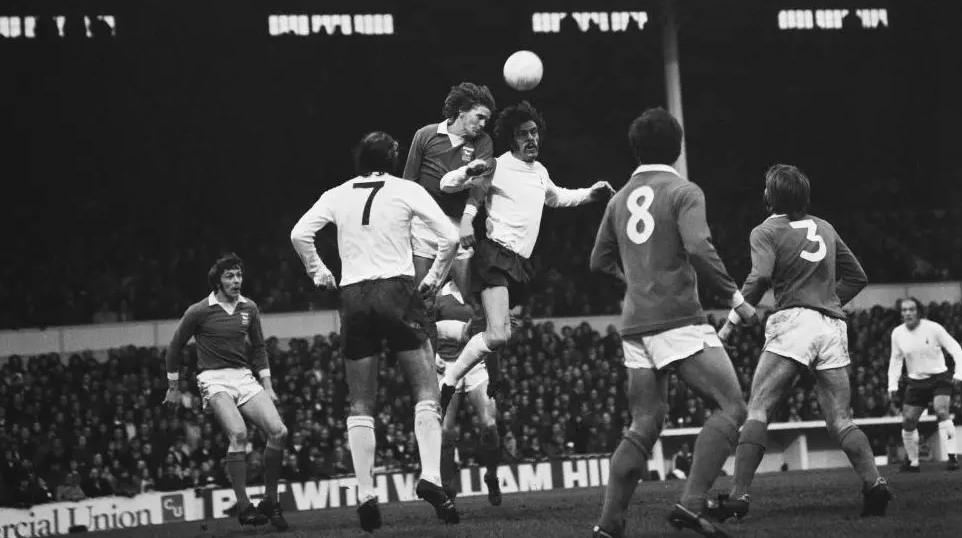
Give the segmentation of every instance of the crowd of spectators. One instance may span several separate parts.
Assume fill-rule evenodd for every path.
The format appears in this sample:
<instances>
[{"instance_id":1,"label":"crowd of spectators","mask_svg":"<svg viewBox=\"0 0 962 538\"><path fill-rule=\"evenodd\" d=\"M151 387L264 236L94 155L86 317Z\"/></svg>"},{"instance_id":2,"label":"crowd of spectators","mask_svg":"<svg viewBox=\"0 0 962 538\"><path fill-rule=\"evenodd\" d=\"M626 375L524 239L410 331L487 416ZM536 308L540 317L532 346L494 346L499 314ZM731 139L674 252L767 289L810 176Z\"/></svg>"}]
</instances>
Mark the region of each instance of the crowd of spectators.
<instances>
[{"instance_id":1,"label":"crowd of spectators","mask_svg":"<svg viewBox=\"0 0 962 538\"><path fill-rule=\"evenodd\" d=\"M174 413L161 406L166 389L162 348L124 348L108 351L105 362L86 352L63 361L58 355L9 358L2 368L3 381L0 385L0 498L5 506L27 506L49 501L228 484L221 462L227 442L210 415L204 412L193 378L194 346L182 384L184 405ZM612 451L631 418L626 408L625 373L619 336L613 328L599 334L586 323L561 329L548 322L537 324L526 318L502 357L505 374L499 406L504 460L508 463ZM338 334L291 340L285 347L272 337L267 344L283 417L291 432L282 478L293 481L319 479L353 472L346 434L346 387ZM849 316L853 393L852 408L856 417L897 416L897 403L889 401L885 386L890 331L899 321L895 310L877 307ZM377 465L386 470L415 469L417 460L410 389L388 353L381 360L377 436ZM762 325L737 330L728 346L746 396L762 340ZM710 413L684 384L672 383L666 427L698 427ZM818 420L820 416L811 380L803 376L774 417L776 421ZM459 462L475 463L478 422L466 409L460 417ZM943 323L956 338L962 337L962 304L929 305L928 317ZM248 480L258 483L264 439L252 427ZM872 438L876 452L883 455L899 443L895 436ZM956 394L952 411L960 417L960 400Z\"/></svg>"}]
</instances>

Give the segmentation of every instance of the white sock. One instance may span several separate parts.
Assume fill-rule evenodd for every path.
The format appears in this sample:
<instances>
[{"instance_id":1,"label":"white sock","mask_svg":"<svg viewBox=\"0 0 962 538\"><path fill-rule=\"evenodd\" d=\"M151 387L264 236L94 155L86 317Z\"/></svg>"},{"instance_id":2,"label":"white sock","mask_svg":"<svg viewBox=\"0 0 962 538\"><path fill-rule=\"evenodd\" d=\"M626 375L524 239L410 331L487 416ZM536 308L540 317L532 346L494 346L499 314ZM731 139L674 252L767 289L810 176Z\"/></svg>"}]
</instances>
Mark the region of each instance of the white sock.
<instances>
[{"instance_id":1,"label":"white sock","mask_svg":"<svg viewBox=\"0 0 962 538\"><path fill-rule=\"evenodd\" d=\"M908 432L903 429L902 432L903 444L911 465L915 466L919 465L919 435L917 429Z\"/></svg>"},{"instance_id":2,"label":"white sock","mask_svg":"<svg viewBox=\"0 0 962 538\"><path fill-rule=\"evenodd\" d=\"M361 504L372 498L376 497L373 472L376 448L376 442L374 424L374 418L370 416L349 416L346 422L351 453L358 485L358 503Z\"/></svg>"},{"instance_id":3,"label":"white sock","mask_svg":"<svg viewBox=\"0 0 962 538\"><path fill-rule=\"evenodd\" d=\"M487 354L491 352L483 338L483 333L478 333L471 338L467 343L456 361L452 363L449 363L445 372L444 383L451 386L457 386L457 383L477 364L482 361Z\"/></svg>"},{"instance_id":4,"label":"white sock","mask_svg":"<svg viewBox=\"0 0 962 538\"><path fill-rule=\"evenodd\" d=\"M425 480L439 486L441 485L441 476L440 469L442 432L440 411L438 403L432 400L425 400L417 403L415 407L415 420L414 427L421 465L421 479Z\"/></svg>"},{"instance_id":5,"label":"white sock","mask_svg":"<svg viewBox=\"0 0 962 538\"><path fill-rule=\"evenodd\" d=\"M956 435L956 431L954 423L949 419L947 419L938 423L940 439L941 443L947 454L952 455L957 454Z\"/></svg>"}]
</instances>

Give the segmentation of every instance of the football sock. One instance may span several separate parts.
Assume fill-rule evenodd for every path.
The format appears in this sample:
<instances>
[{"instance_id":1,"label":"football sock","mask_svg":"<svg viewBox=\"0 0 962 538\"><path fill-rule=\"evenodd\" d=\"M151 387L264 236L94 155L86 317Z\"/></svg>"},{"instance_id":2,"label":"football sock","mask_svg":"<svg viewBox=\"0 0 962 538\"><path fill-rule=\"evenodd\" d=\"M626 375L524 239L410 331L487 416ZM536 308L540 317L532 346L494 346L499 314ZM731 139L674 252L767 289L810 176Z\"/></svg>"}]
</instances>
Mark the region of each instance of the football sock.
<instances>
[{"instance_id":1,"label":"football sock","mask_svg":"<svg viewBox=\"0 0 962 538\"><path fill-rule=\"evenodd\" d=\"M453 363L449 363L445 371L444 384L452 386L457 386L458 381L472 368L484 359L484 356L491 352L484 340L483 333L478 333L471 338L465 346L457 360Z\"/></svg>"},{"instance_id":2,"label":"football sock","mask_svg":"<svg viewBox=\"0 0 962 538\"><path fill-rule=\"evenodd\" d=\"M699 513L703 511L708 491L719 475L725 462L737 443L739 425L722 410L714 412L704 425L695 442L691 470L681 498L681 504L687 508Z\"/></svg>"},{"instance_id":3,"label":"football sock","mask_svg":"<svg viewBox=\"0 0 962 538\"><path fill-rule=\"evenodd\" d=\"M420 457L421 467L421 478L436 485L441 486L440 456L442 435L441 430L441 417L438 403L433 400L425 400L417 403L415 407L415 420L414 429Z\"/></svg>"},{"instance_id":4,"label":"football sock","mask_svg":"<svg viewBox=\"0 0 962 538\"><path fill-rule=\"evenodd\" d=\"M907 431L903 429L902 434L903 443L907 457L911 465L915 466L919 465L919 435L917 429L913 429L912 431Z\"/></svg>"},{"instance_id":5,"label":"football sock","mask_svg":"<svg viewBox=\"0 0 962 538\"><path fill-rule=\"evenodd\" d=\"M941 444L946 454L953 455L957 453L956 436L956 429L954 424L951 419L938 422L939 435Z\"/></svg>"},{"instance_id":6,"label":"football sock","mask_svg":"<svg viewBox=\"0 0 962 538\"><path fill-rule=\"evenodd\" d=\"M870 486L875 484L880 475L877 468L870 442L864 432L854 424L850 424L841 431L838 438L842 448L856 472L860 476L864 483Z\"/></svg>"},{"instance_id":7,"label":"football sock","mask_svg":"<svg viewBox=\"0 0 962 538\"><path fill-rule=\"evenodd\" d=\"M643 435L633 430L628 430L616 448L610 461L609 477L606 489L602 513L597 526L610 532L621 532L626 512L638 483L644 476L655 438L647 438Z\"/></svg>"},{"instance_id":8,"label":"football sock","mask_svg":"<svg viewBox=\"0 0 962 538\"><path fill-rule=\"evenodd\" d=\"M271 501L276 503L278 499L277 491L283 459L284 450L282 444L280 447L272 446L274 443L269 439L263 455L265 497Z\"/></svg>"},{"instance_id":9,"label":"football sock","mask_svg":"<svg viewBox=\"0 0 962 538\"><path fill-rule=\"evenodd\" d=\"M501 449L499 433L497 427L493 425L482 429L480 437L480 444L482 459L488 473L497 476L498 468L501 462Z\"/></svg>"},{"instance_id":10,"label":"football sock","mask_svg":"<svg viewBox=\"0 0 962 538\"><path fill-rule=\"evenodd\" d=\"M737 499L748 492L756 471L767 449L767 423L756 420L747 420L744 425L740 434L736 451L735 468L733 488L730 495L732 499Z\"/></svg>"},{"instance_id":11,"label":"football sock","mask_svg":"<svg viewBox=\"0 0 962 538\"><path fill-rule=\"evenodd\" d=\"M374 418L370 416L349 416L346 423L351 454L358 486L358 504L362 504L375 496L373 469L375 461L376 443L374 423Z\"/></svg>"},{"instance_id":12,"label":"football sock","mask_svg":"<svg viewBox=\"0 0 962 538\"><path fill-rule=\"evenodd\" d=\"M455 456L458 437L456 433L452 431L442 432L441 458L440 470L442 485L447 488L451 487L455 476Z\"/></svg>"},{"instance_id":13,"label":"football sock","mask_svg":"<svg viewBox=\"0 0 962 538\"><path fill-rule=\"evenodd\" d=\"M237 502L238 513L247 506L252 504L247 494L246 483L246 469L247 471L246 452L227 452L225 459L225 466L227 474L231 482Z\"/></svg>"}]
</instances>

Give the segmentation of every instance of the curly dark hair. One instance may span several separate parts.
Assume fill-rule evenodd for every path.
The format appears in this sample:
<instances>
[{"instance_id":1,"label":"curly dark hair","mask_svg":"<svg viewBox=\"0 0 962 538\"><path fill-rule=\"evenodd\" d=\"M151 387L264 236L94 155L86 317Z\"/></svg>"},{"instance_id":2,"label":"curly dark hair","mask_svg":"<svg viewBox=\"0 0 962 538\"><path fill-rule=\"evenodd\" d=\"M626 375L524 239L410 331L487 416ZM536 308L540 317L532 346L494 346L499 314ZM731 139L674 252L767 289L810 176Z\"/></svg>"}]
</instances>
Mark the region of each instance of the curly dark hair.
<instances>
[{"instance_id":1,"label":"curly dark hair","mask_svg":"<svg viewBox=\"0 0 962 538\"><path fill-rule=\"evenodd\" d=\"M496 120L494 130L495 140L501 150L506 151L515 151L514 142L515 130L527 121L533 121L538 129L539 141L543 142L546 129L546 124L540 113L527 101L523 101L515 105L510 106L502 110Z\"/></svg>"},{"instance_id":2,"label":"curly dark hair","mask_svg":"<svg viewBox=\"0 0 962 538\"><path fill-rule=\"evenodd\" d=\"M240 269L243 273L244 265L242 259L237 255L233 253L227 253L217 260L210 269L207 277L209 288L213 291L218 291L221 287L221 278L226 271L232 269Z\"/></svg>"},{"instance_id":3,"label":"curly dark hair","mask_svg":"<svg viewBox=\"0 0 962 538\"><path fill-rule=\"evenodd\" d=\"M489 109L493 115L495 108L495 101L491 92L487 86L481 86L468 82L462 82L462 83L452 87L445 99L442 110L442 114L446 119L451 120L457 118L460 112L467 112L479 105L483 106Z\"/></svg>"}]
</instances>

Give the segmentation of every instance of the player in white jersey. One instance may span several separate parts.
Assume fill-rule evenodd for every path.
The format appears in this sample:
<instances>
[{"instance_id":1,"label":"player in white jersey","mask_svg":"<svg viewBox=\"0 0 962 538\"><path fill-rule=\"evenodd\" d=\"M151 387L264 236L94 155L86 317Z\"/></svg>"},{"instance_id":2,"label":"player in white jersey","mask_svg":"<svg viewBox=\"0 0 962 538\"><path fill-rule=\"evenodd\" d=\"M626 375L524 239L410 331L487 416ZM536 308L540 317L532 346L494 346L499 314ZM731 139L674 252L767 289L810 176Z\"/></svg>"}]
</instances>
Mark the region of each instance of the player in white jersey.
<instances>
[{"instance_id":1,"label":"player in white jersey","mask_svg":"<svg viewBox=\"0 0 962 538\"><path fill-rule=\"evenodd\" d=\"M919 472L919 438L917 423L923 411L932 402L938 419L940 440L949 455L948 470L959 470L955 437L956 431L949 412L951 398L956 380L962 380L962 346L938 323L921 317L921 305L917 298L899 299L897 306L904 322L893 330L891 336L891 356L888 374L888 389L892 400L897 395L904 364L907 371L906 388L902 402L902 437L907 456L902 468L905 472ZM947 367L943 348L951 354L956 364L954 377Z\"/></svg>"},{"instance_id":2,"label":"player in white jersey","mask_svg":"<svg viewBox=\"0 0 962 538\"><path fill-rule=\"evenodd\" d=\"M500 506L502 499L497 471L501 461L500 437L497 426L497 407L494 399L487 394L489 378L484 362L474 366L459 382L456 389L458 394L466 396L479 420L481 429L479 442L480 454L486 473L483 479L488 488L488 499L493 506ZM438 334L436 365L439 385L443 383L444 373L449 363L456 361L471 336L470 332L473 310L465 303L465 299L452 278L442 289L435 304ZM449 497L454 498L453 482L455 471L455 452L458 439L457 422L462 398L452 398L445 411L442 427L441 478Z\"/></svg>"},{"instance_id":3,"label":"player in white jersey","mask_svg":"<svg viewBox=\"0 0 962 538\"><path fill-rule=\"evenodd\" d=\"M499 143L509 149L497 159L495 171L491 178L482 180L472 188L482 193L488 214L486 237L476 245L472 270L472 284L475 292L479 292L487 324L485 331L472 337L457 360L447 368L441 390L441 405L444 410L454 394L457 383L476 364L485 358L496 359L498 350L507 342L511 333L509 310L525 299L532 272L530 257L537 240L544 206L559 207L572 207L609 198L614 190L608 182L597 182L591 188L567 189L556 186L543 165L537 161L545 125L538 111L526 101L504 109L496 120L495 135ZM473 178L446 176L441 184L442 190L457 191ZM462 230L473 221L476 209L469 204L465 209ZM488 363L490 375L497 379L497 362L491 359ZM473 242L473 236L462 236L462 242Z\"/></svg>"},{"instance_id":4,"label":"player in white jersey","mask_svg":"<svg viewBox=\"0 0 962 538\"><path fill-rule=\"evenodd\" d=\"M374 486L375 435L374 416L377 390L378 360L382 339L396 355L415 395L415 434L419 450L422 473L416 489L417 496L432 504L444 522L457 523L460 517L454 505L442 489L440 475L441 420L434 366L434 354L426 329L428 318L420 293L433 294L447 274L456 254L458 231L421 185L390 175L397 165L399 145L387 133L375 132L364 136L354 152L358 176L324 193L292 229L291 240L316 287L337 289L334 277L316 253L314 235L327 224L336 224L342 271L340 286L341 333L351 410L346 426L358 483L358 512L362 529L370 532L380 527L381 518ZM438 237L438 255L424 280L415 286L411 241L411 221L415 216L423 220Z\"/></svg>"}]
</instances>

